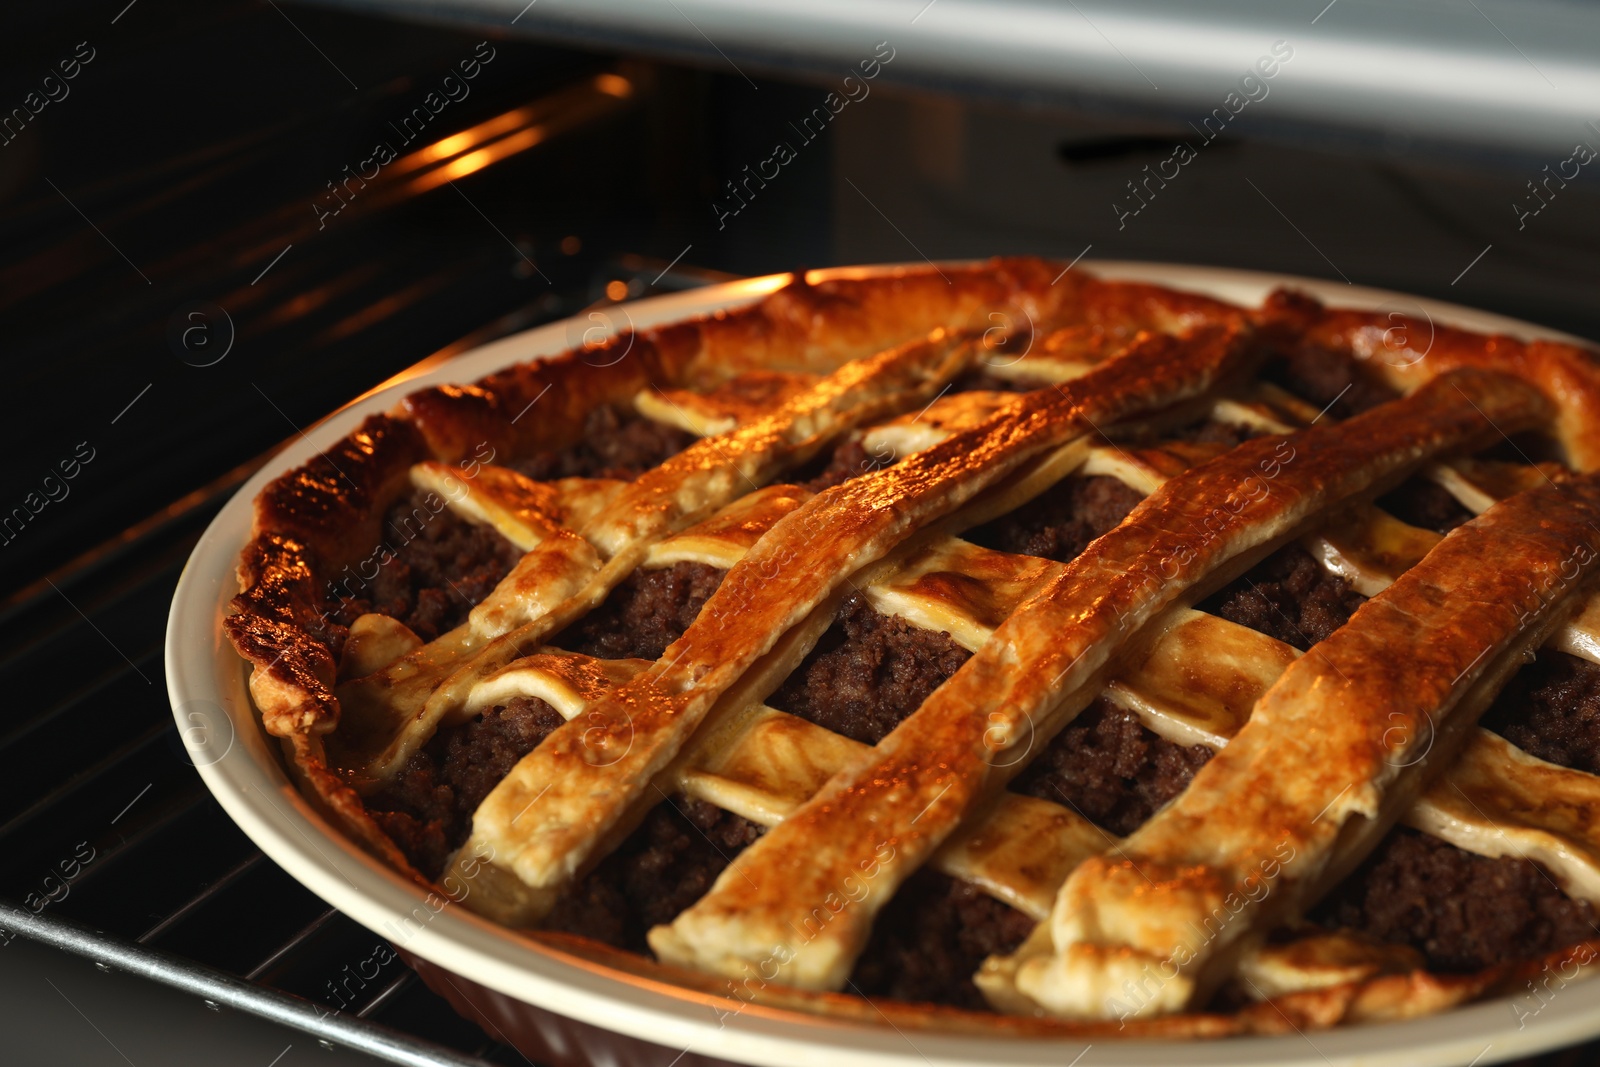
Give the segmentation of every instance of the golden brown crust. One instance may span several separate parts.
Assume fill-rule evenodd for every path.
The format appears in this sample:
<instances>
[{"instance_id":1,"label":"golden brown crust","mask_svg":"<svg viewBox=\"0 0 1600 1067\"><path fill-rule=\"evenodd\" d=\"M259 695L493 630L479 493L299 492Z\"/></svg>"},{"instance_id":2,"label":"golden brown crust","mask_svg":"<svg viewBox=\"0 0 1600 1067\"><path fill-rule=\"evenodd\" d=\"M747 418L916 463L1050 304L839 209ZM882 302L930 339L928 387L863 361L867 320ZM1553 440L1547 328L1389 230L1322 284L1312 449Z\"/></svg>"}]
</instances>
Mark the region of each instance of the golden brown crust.
<instances>
[{"instance_id":1,"label":"golden brown crust","mask_svg":"<svg viewBox=\"0 0 1600 1067\"><path fill-rule=\"evenodd\" d=\"M1202 328L1191 338L1152 337L1074 383L1070 391L1042 390L1030 393L980 427L965 431L896 465L850 480L806 501L776 524L728 574L685 634L664 652L664 664L644 673L587 712L583 722L562 725L516 767L478 810L473 845L487 810L501 827L515 814L517 841L495 840L496 861L539 894L520 898L497 913L530 921L640 799L645 788L709 712L713 703L786 633L833 594L861 567L874 563L920 527L944 517L1030 459L1086 435L1092 427L1199 395L1250 356L1252 337L1232 326Z\"/></svg>"},{"instance_id":2,"label":"golden brown crust","mask_svg":"<svg viewBox=\"0 0 1600 1067\"><path fill-rule=\"evenodd\" d=\"M1600 358L1591 350L1559 342L1540 340L1526 342L1504 335L1486 335L1394 313L1322 308L1297 295L1281 291L1270 296L1266 309L1304 325L1297 345L1306 352L1331 351L1348 354L1365 363L1373 375L1406 393L1439 375L1461 368L1493 369L1516 376L1538 387L1556 406L1555 434L1573 467L1585 471L1600 468Z\"/></svg>"},{"instance_id":3,"label":"golden brown crust","mask_svg":"<svg viewBox=\"0 0 1600 1067\"><path fill-rule=\"evenodd\" d=\"M233 601L234 612L223 624L240 655L253 664L252 687L268 733L284 738L303 732L326 733L337 724L337 704L331 692L336 667L325 643L317 637L323 584L362 547L378 540L378 522L385 506L404 489L410 465L424 457L420 438L412 425L383 414L367 419L356 431L305 465L270 482L256 500L253 536L241 555L238 571L241 592Z\"/></svg>"},{"instance_id":4,"label":"golden brown crust","mask_svg":"<svg viewBox=\"0 0 1600 1067\"><path fill-rule=\"evenodd\" d=\"M1047 737L1101 690L1103 665L1182 592L1240 553L1291 536L1307 518L1388 481L1440 451L1486 442L1496 420L1511 428L1532 424L1545 409L1540 395L1514 379L1480 372L1462 372L1386 409L1340 424L1325 424L1289 438L1259 438L1168 482L1115 529L1089 546L1049 586L1016 611L957 673L875 748L873 758L834 778L817 796L748 849L698 902L652 936L658 954L731 975L771 958L773 944L787 945L815 901L871 862L876 872L864 897L784 954L777 969L786 981L809 988L841 988L881 906L968 814L1004 786L1005 737L1030 740L1035 729ZM864 478L817 496L786 522L802 523L805 511L822 509ZM763 554L784 548L781 523L740 566L758 565ZM862 520L830 515L820 524L832 531ZM820 572L820 560L790 572L800 580ZM786 600L789 594L775 584L763 590Z\"/></svg>"},{"instance_id":5,"label":"golden brown crust","mask_svg":"<svg viewBox=\"0 0 1600 1067\"><path fill-rule=\"evenodd\" d=\"M1410 805L1426 774L1449 763L1525 647L1537 645L1579 598L1596 558L1594 521L1600 518L1600 479L1589 477L1516 495L1451 533L1439 546L1287 670L1257 703L1249 721L1176 800L1153 817L1117 850L1080 864L1059 893L1051 922L1055 953L1030 959L1017 972L1017 988L1059 1013L1094 1016L1167 1012L1205 1001L1247 940L1280 923L1289 922L1348 870ZM1562 577L1531 611L1516 596L1531 581L1560 572ZM1121 985L1157 975L1152 998L1128 998ZM1461 371L1413 394L1449 393ZM1383 415L1376 411L1341 425L1352 430ZM1474 412L1487 402L1481 394L1470 403Z\"/></svg>"},{"instance_id":6,"label":"golden brown crust","mask_svg":"<svg viewBox=\"0 0 1600 1067\"><path fill-rule=\"evenodd\" d=\"M1028 259L992 262L939 274L929 270L840 278L812 286L803 278L748 307L642 333L626 332L602 344L576 348L556 358L511 366L470 385L433 387L410 394L392 413L377 415L312 461L275 479L258 497L251 541L241 553L239 595L223 627L242 657L253 665L251 687L268 733L287 738L333 731L340 708L332 690L336 669L320 626L322 589L339 568L375 543L384 509L403 489L410 464L425 459L455 461L486 446L505 457L575 441L587 413L599 404L625 402L643 387L729 377L744 366L826 370L945 325L989 324L990 310L1024 308L1041 319L1078 293L1079 278L1052 287L1051 264ZM385 840L367 815L347 803L316 746L294 747L314 794L362 843Z\"/></svg>"},{"instance_id":7,"label":"golden brown crust","mask_svg":"<svg viewBox=\"0 0 1600 1067\"><path fill-rule=\"evenodd\" d=\"M1023 328L1028 320L1041 326L1081 305L1096 283L1081 273L1062 276L1056 264L1030 257L1007 258L935 271L917 267L864 277L848 271L824 280L802 275L752 308L730 312L713 320L718 328L707 331L703 350L690 369L695 380L716 381L747 369L827 373L846 360L861 358L926 331L931 323L954 329Z\"/></svg>"},{"instance_id":8,"label":"golden brown crust","mask_svg":"<svg viewBox=\"0 0 1600 1067\"><path fill-rule=\"evenodd\" d=\"M362 550L377 539L382 509L405 482L410 465L426 457L422 441L412 423L385 413L367 418L359 428L299 468L277 478L264 489L256 501L255 531L301 540L324 565L336 567L347 561L350 552ZM263 575L247 574L246 588Z\"/></svg>"},{"instance_id":9,"label":"golden brown crust","mask_svg":"<svg viewBox=\"0 0 1600 1067\"><path fill-rule=\"evenodd\" d=\"M648 335L624 334L590 349L577 348L557 358L514 365L469 385L436 386L413 393L402 400L399 413L417 425L435 458L452 462L473 453L483 443L500 455L523 455L572 443L588 412L601 405L626 403L643 387L677 384L701 342L701 323L667 327Z\"/></svg>"},{"instance_id":10,"label":"golden brown crust","mask_svg":"<svg viewBox=\"0 0 1600 1067\"><path fill-rule=\"evenodd\" d=\"M553 359L509 368L473 384L414 392L390 415L376 416L317 460L274 481L258 499L256 528L240 562L241 593L225 626L241 655L255 666L251 687L269 732L285 739L296 777L318 807L368 850L415 878L416 874L365 811L357 794L328 767L319 738L337 725L333 656L315 636L327 577L374 542L384 509L404 488L409 466L427 458L451 462L486 446L506 458L575 441L587 413L599 404L626 403L643 388L710 387L745 372L822 374L939 326L1061 328L1042 346L1055 358L1095 365L1142 329L1175 332L1208 324L1240 324L1241 312L1219 301L1151 286L1101 282L1077 270L1061 275L1059 264L1021 258L937 271L916 268L885 275L800 279L745 308L612 340ZM747 1000L854 1018L987 1032L1183 1037L1261 1032L1401 1016L1484 996L1539 968L1532 964L1448 978L1410 970L1283 996L1232 1015L1189 1014L1117 1026L977 1015L924 1005L868 1004L854 998L770 986L728 1002L735 1009ZM1364 358L1377 375L1407 393L1452 368L1504 370L1538 387L1558 409L1558 434L1575 467L1600 467L1600 378L1593 355L1573 346L1495 338L1439 327L1426 354L1382 348L1391 320L1378 314L1326 310L1303 298L1276 297L1250 316L1259 334ZM540 934L538 938L627 971L725 994L724 981Z\"/></svg>"},{"instance_id":11,"label":"golden brown crust","mask_svg":"<svg viewBox=\"0 0 1600 1067\"><path fill-rule=\"evenodd\" d=\"M437 459L454 460L470 453L480 441L513 456L566 444L589 411L600 404L625 402L643 388L711 384L747 370L825 373L942 326L953 330L994 327L990 314L1001 315L1006 326L1021 326L1026 316L1048 319L1087 285L1081 274L1051 286L1051 264L1036 259L1012 259L945 270L907 269L885 274L811 282L803 275L752 305L642 333L626 330L590 346L577 336L578 347L561 358L515 365L468 386L439 386L414 393L403 402L403 413L418 425ZM517 417L536 403L538 417ZM1148 296L1138 307L1154 304Z\"/></svg>"},{"instance_id":12,"label":"golden brown crust","mask_svg":"<svg viewBox=\"0 0 1600 1067\"><path fill-rule=\"evenodd\" d=\"M359 795L328 769L317 736L300 733L285 739L284 744L294 776L301 784L304 792L324 815L351 834L362 847L410 878L425 885L429 881L413 868L409 861L394 843L378 826L367 811Z\"/></svg>"},{"instance_id":13,"label":"golden brown crust","mask_svg":"<svg viewBox=\"0 0 1600 1067\"><path fill-rule=\"evenodd\" d=\"M1395 1021L1425 1015L1489 996L1526 992L1532 984L1559 974L1561 984L1592 972L1600 953L1600 938L1585 941L1521 963L1497 965L1469 974L1438 974L1419 969L1380 974L1370 978L1285 995L1246 1005L1232 1013L1198 1012L1144 1019L1081 1021L1034 1015L1001 1015L938 1005L866 998L847 994L801 990L756 979L736 981L652 960L573 935L531 931L523 936L554 952L652 982L663 982L705 996L708 1008L722 1018L742 1013L797 1012L871 1025L887 1021L898 1028L1001 1037L1182 1040L1294 1033L1343 1025Z\"/></svg>"}]
</instances>

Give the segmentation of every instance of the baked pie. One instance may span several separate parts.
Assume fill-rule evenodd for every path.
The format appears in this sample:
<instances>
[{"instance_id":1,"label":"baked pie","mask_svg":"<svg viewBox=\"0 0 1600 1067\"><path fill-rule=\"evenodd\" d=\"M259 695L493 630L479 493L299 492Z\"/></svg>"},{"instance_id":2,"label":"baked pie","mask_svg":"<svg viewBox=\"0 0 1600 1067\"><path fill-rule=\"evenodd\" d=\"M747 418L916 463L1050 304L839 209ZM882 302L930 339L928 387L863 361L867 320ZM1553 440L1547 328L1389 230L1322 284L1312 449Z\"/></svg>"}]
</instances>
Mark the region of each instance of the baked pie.
<instances>
[{"instance_id":1,"label":"baked pie","mask_svg":"<svg viewBox=\"0 0 1600 1067\"><path fill-rule=\"evenodd\" d=\"M1429 1013L1589 964L1600 943L1600 598L1600 363L1580 347L1410 324L1280 291L1256 309L1021 258L965 267L793 280L753 305L509 368L473 384L422 390L261 492L227 635L250 664L253 699L307 796L362 846L464 906L561 950L725 997L852 1017L1015 1032L1211 1035L1316 1027Z\"/></svg>"}]
</instances>

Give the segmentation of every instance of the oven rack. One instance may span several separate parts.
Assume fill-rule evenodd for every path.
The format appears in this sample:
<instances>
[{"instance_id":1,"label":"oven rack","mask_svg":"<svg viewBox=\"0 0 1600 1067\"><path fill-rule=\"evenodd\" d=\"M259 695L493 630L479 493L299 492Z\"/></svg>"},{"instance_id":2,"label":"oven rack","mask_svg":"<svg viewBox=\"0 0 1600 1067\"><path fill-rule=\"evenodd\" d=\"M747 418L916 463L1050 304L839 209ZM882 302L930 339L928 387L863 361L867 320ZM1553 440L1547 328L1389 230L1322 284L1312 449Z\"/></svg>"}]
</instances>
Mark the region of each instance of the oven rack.
<instances>
[{"instance_id":1,"label":"oven rack","mask_svg":"<svg viewBox=\"0 0 1600 1067\"><path fill-rule=\"evenodd\" d=\"M166 611L183 564L208 521L257 464L253 463L197 493L140 530L88 555L18 596L0 614L0 633L13 651L0 661L0 677L12 692L30 689L30 678L70 679L53 699L35 700L29 714L0 738L0 841L8 860L0 877L0 941L22 936L91 960L101 969L135 974L193 994L211 1007L253 1014L394 1064L460 1067L525 1062L517 1053L463 1021L393 954L373 972L380 939L312 895L265 857L226 816L188 762L169 707L161 658Z\"/></svg>"},{"instance_id":2,"label":"oven rack","mask_svg":"<svg viewBox=\"0 0 1600 1067\"><path fill-rule=\"evenodd\" d=\"M303 1031L325 1045L346 1047L394 1064L475 1067L529 1062L519 1052L457 1016L375 935L313 895L274 864L237 828L205 788L177 731L164 680L162 653L168 607L184 563L209 522L238 488L270 458L251 460L9 597L0 610L0 685L17 700L0 729L0 938L24 937L91 960L101 969L134 974L192 994L216 1010L236 1010ZM696 287L733 276L629 253L610 257L595 272L591 295L620 280L629 295ZM507 314L392 378L401 381L458 353L553 317L542 302Z\"/></svg>"}]
</instances>

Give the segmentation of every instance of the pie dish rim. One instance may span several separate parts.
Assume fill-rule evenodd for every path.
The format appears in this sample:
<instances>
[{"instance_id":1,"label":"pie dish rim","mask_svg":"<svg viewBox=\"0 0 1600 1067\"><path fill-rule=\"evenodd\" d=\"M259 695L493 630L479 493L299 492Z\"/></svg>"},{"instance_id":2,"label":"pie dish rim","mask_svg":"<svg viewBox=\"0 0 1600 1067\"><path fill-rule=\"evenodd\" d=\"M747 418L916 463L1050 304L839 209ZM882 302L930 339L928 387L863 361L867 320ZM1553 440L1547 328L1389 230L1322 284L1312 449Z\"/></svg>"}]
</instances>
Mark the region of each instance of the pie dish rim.
<instances>
[{"instance_id":1,"label":"pie dish rim","mask_svg":"<svg viewBox=\"0 0 1600 1067\"><path fill-rule=\"evenodd\" d=\"M412 928L404 949L522 1002L635 1038L741 1061L788 1065L848 1053L856 1063L893 1064L980 1062L1013 1064L1060 1063L1080 1038L944 1034L923 1049L895 1030L752 1004L735 1014L713 1010L720 998L613 969L535 942L458 907L435 911L416 885L367 854L314 811L285 774L272 742L259 727L245 683L247 670L219 626L237 586L233 572L239 551L249 539L253 500L268 481L304 462L407 393L428 385L470 381L508 365L565 352L588 320L573 318L541 326L457 355L421 374L369 392L306 429L247 481L211 522L187 563L174 595L164 650L169 692L179 726L205 784L240 828L295 879L367 928L390 938ZM1312 1063L1465 1063L1492 1046L1502 1056L1526 1054L1600 1034L1600 984L1583 983L1567 997L1555 997L1523 1028L1512 1008L1519 998L1499 998L1404 1022L1320 1031L1313 1046L1299 1036L1095 1043L1100 1062L1113 1064ZM1393 291L1276 273L1160 263L1084 260L1081 268L1107 280L1147 282L1254 305L1276 286L1298 287L1333 307L1418 309L1436 323L1594 347L1583 339L1517 319ZM777 290L792 276L776 274L634 301L608 310L643 330L747 303ZM810 272L813 279L869 276L926 265L887 263ZM210 637L211 655L194 654Z\"/></svg>"}]
</instances>

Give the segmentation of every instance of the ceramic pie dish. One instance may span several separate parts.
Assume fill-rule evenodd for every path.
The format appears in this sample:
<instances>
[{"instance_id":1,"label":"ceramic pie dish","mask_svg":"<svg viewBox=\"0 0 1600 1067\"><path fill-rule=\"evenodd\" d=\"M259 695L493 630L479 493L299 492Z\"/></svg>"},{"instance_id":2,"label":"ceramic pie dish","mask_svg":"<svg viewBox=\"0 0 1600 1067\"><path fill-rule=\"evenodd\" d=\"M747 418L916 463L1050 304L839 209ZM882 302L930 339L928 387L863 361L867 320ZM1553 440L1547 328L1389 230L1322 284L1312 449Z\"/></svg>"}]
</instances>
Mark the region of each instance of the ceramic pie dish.
<instances>
[{"instance_id":1,"label":"ceramic pie dish","mask_svg":"<svg viewBox=\"0 0 1600 1067\"><path fill-rule=\"evenodd\" d=\"M612 1032L607 1055L644 1063L678 1054L750 1062L1069 1062L1090 1043L1098 1062L1487 1062L1591 1035L1594 991L1575 979L1587 941L1560 936L1518 962L1430 971L1418 957L1322 927L1287 931L1399 821L1478 858L1530 853L1580 899L1593 872L1582 825L1525 818L1535 771L1572 812L1584 809L1588 775L1529 757L1472 725L1533 647L1590 656L1586 480L1519 456L1462 460L1524 430L1549 430L1579 471L1594 466L1592 369L1569 337L1466 309L1308 280L1178 266L1010 262L814 273L798 290L778 276L623 306L614 321L556 324L487 347L330 417L242 489L198 545L175 598L166 655L174 706L209 788L261 848L322 897L397 944L433 987L536 1057L569 1062ZM393 503L409 479L514 545L466 621L407 604L414 629L374 612L365 569L378 524L323 522L350 488ZM605 947L569 914L608 852L627 853L645 787L716 811L695 825L750 847L647 930L657 961ZM975 986L1002 1016L881 996L872 978L873 924L921 865L963 889L961 916L1005 914L1020 933L985 952ZM443 845L413 829L421 814L394 790L439 731L510 714L548 718ZM945 664L888 722L829 719L784 679L849 673L858 632L827 638L849 613L889 659ZM708 607L651 645L611 631L571 637L631 575L672 569L687 583L712 567ZM1063 736L1081 747L1120 731L1157 754L1172 778L1084 817L1080 771L1029 773ZM636 409L683 437L634 472L563 467L588 410L649 386ZM1254 374L1262 347L1354 346L1380 396L1334 394L1322 411ZM1065 551L1063 527L1002 528L1068 481L1127 504ZM1371 510L1370 499L1423 471L1455 501L1449 537ZM1316 572L1292 633L1247 611L1282 610L1255 583L1303 580L1252 570L1292 541ZM307 622L288 592L317 553L343 564L345 612ZM516 372L485 388L447 386L576 347L545 398L538 372ZM400 448L371 417L403 397L422 436ZM270 502L243 571L256 595L230 607L260 493ZM1590 913L1558 892L1540 920L1567 930ZM1271 292L1282 285L1370 315L1345 317ZM986 713L965 749L945 746L973 707ZM589 603L558 623L559 605L605 573ZM1466 338L1452 328L1553 342L1542 346ZM256 664L255 706L234 643ZM745 306L710 326L663 327ZM456 687L459 707L437 709L430 695ZM1460 607L1477 602L1518 604L1510 615ZM1376 731L1360 709L1377 701L1388 716Z\"/></svg>"}]
</instances>

